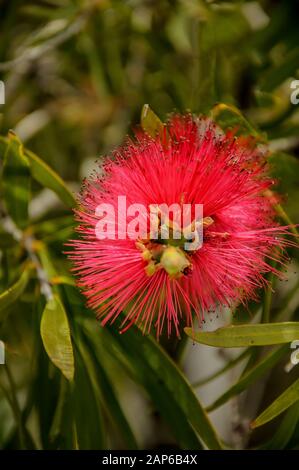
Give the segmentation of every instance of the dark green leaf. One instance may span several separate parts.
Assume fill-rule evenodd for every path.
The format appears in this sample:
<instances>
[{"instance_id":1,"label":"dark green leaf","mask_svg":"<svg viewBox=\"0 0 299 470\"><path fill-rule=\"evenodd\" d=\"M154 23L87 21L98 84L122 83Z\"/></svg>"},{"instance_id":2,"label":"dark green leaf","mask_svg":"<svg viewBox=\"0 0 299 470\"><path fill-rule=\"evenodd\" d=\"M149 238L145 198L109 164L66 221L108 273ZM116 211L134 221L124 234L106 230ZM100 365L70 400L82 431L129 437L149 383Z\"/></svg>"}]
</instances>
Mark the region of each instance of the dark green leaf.
<instances>
[{"instance_id":1,"label":"dark green leaf","mask_svg":"<svg viewBox=\"0 0 299 470\"><path fill-rule=\"evenodd\" d=\"M76 439L75 448L82 450L93 450L106 448L105 441L105 435L103 427L103 419L101 405L101 398L98 386L94 387L95 383L94 370L90 370L90 364L85 361L86 357L82 356L82 347L78 347L78 342L75 349L76 359L76 370L73 388L73 414L75 419Z\"/></svg>"},{"instance_id":2,"label":"dark green leaf","mask_svg":"<svg viewBox=\"0 0 299 470\"><path fill-rule=\"evenodd\" d=\"M199 434L202 440L209 449L220 449L221 445L214 429L194 392L182 373L176 365L151 336L144 336L138 328L131 328L125 335L121 335L116 331L115 327L111 327L109 330L117 342L121 347L126 357L130 357L132 367L135 368L136 373L147 389L156 405L167 421L174 426L175 421L178 428L173 428L173 432L181 434L183 422L187 420ZM178 424L176 420L181 413L181 420Z\"/></svg>"},{"instance_id":3,"label":"dark green leaf","mask_svg":"<svg viewBox=\"0 0 299 470\"><path fill-rule=\"evenodd\" d=\"M116 427L116 430L121 433L123 439L128 449L136 449L138 446L130 426L126 418L120 405L112 384L107 374L100 361L100 357L96 357L94 350L97 345L91 345L88 336L84 336L85 341L83 342L88 346L84 349L82 344L81 349L81 354L86 366L90 372L91 381L92 381L94 389L98 390L98 391L103 407L111 418Z\"/></svg>"}]
</instances>

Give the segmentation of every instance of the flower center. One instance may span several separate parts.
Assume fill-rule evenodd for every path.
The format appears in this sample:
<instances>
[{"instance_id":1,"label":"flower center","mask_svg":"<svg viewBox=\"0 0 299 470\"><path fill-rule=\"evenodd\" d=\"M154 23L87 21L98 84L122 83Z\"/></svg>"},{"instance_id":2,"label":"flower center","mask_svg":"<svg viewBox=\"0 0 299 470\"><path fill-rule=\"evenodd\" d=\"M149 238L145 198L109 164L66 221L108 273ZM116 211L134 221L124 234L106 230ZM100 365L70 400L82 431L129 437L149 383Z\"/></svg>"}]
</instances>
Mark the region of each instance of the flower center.
<instances>
[{"instance_id":1,"label":"flower center","mask_svg":"<svg viewBox=\"0 0 299 470\"><path fill-rule=\"evenodd\" d=\"M170 278L175 279L191 273L192 269L192 255L197 249L188 251L184 250L185 244L193 241L196 225L200 223L203 229L214 223L213 218L207 217L200 222L192 222L191 226L183 231L181 228L175 227L173 222L168 220L167 222L159 225L158 233L157 239L153 240L150 237L137 241L136 246L141 252L142 259L146 262L145 271L148 276L154 275L158 270L163 269L166 271ZM166 229L169 238L165 239L164 234Z\"/></svg>"}]
</instances>

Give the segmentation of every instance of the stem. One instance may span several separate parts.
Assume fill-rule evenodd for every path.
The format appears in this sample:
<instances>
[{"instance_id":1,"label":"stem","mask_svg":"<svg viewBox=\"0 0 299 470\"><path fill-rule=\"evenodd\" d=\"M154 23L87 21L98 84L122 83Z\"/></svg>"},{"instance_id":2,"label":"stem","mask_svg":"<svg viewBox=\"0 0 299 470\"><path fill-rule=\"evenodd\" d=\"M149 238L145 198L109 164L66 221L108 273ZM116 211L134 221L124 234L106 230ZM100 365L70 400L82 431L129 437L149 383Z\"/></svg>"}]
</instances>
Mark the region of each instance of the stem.
<instances>
[{"instance_id":1,"label":"stem","mask_svg":"<svg viewBox=\"0 0 299 470\"><path fill-rule=\"evenodd\" d=\"M270 317L272 301L272 295L273 293L272 286L274 279L274 274L272 271L269 275L269 285L266 290L264 298L262 313L261 323L269 323L270 321Z\"/></svg>"},{"instance_id":2,"label":"stem","mask_svg":"<svg viewBox=\"0 0 299 470\"><path fill-rule=\"evenodd\" d=\"M41 292L45 297L47 301L52 299L53 296L52 287L49 281L47 274L43 268L36 253L36 246L38 245L38 241L32 236L27 233L24 233L20 230L18 228L10 217L6 215L1 221L4 228L8 233L10 233L17 242L22 243L27 253L29 258L34 265L39 283Z\"/></svg>"}]
</instances>

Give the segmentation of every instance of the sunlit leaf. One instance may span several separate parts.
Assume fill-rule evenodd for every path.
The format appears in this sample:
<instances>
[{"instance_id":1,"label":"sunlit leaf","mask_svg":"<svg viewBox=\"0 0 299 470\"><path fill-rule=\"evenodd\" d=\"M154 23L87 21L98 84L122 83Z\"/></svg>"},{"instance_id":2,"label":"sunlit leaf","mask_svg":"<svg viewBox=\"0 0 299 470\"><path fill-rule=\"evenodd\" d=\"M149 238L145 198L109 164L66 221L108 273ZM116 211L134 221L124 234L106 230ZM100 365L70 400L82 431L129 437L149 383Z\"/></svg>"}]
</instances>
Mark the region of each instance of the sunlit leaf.
<instances>
[{"instance_id":1,"label":"sunlit leaf","mask_svg":"<svg viewBox=\"0 0 299 470\"><path fill-rule=\"evenodd\" d=\"M155 137L158 135L163 136L165 126L159 118L152 110L148 104L145 104L142 109L141 116L141 125L144 131L148 133L151 137Z\"/></svg>"},{"instance_id":2,"label":"sunlit leaf","mask_svg":"<svg viewBox=\"0 0 299 470\"><path fill-rule=\"evenodd\" d=\"M64 284L72 286L75 286L75 280L71 277L70 276L58 275L59 276L55 276L50 279L50 282L55 285Z\"/></svg>"},{"instance_id":3,"label":"sunlit leaf","mask_svg":"<svg viewBox=\"0 0 299 470\"><path fill-rule=\"evenodd\" d=\"M69 325L66 313L62 304L58 296L54 295L47 303L42 316L41 325L41 335L46 352L51 360L61 371L68 380L72 380L74 376L74 358Z\"/></svg>"}]
</instances>

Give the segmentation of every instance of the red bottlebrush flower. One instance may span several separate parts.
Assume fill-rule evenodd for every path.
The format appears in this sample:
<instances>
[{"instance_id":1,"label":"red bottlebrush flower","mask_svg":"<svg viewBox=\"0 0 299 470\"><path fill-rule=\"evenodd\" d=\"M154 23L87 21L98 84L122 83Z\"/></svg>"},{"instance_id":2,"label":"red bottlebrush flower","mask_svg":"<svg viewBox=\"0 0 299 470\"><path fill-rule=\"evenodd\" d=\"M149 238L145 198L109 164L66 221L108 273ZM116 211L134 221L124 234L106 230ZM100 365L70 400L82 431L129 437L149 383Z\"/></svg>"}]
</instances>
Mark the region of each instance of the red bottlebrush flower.
<instances>
[{"instance_id":1,"label":"red bottlebrush flower","mask_svg":"<svg viewBox=\"0 0 299 470\"><path fill-rule=\"evenodd\" d=\"M80 198L80 207L77 212L79 239L71 242L73 248L70 257L74 264L74 271L91 307L96 310L103 325L114 320L123 312L122 328L126 329L135 322L148 332L153 325L159 337L166 323L169 335L173 328L179 335L179 326L191 326L194 318L203 319L204 312L214 310L220 305L232 306L251 298L256 299L256 290L267 285L264 275L269 271L279 274L270 261L279 260L278 249L288 244L284 237L289 228L279 226L276 222L271 200L266 195L273 182L267 175L265 152L252 138L238 138L224 132L208 119L174 115L166 125L165 136L153 138L142 131L137 131L135 139L130 139L109 158L104 161L103 176L97 175L86 182ZM136 240L130 239L125 232L113 239L99 239L95 230L100 219L97 213L97 205L105 203L112 205L115 210L116 225L111 224L110 229L120 226L118 196L126 196L127 206L131 204L142 204L146 207L159 204L203 204L203 243L200 248L189 251L184 250L184 240L175 240L174 235L174 222L169 220L169 240L160 239L162 227L158 225L158 240L151 239L148 220L142 237Z\"/></svg>"}]
</instances>

